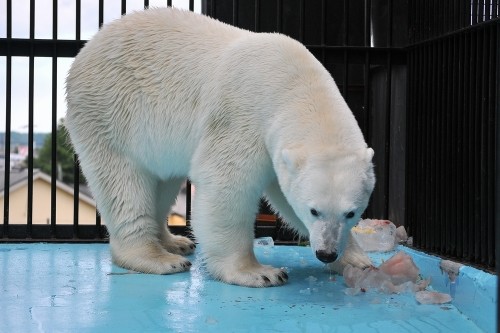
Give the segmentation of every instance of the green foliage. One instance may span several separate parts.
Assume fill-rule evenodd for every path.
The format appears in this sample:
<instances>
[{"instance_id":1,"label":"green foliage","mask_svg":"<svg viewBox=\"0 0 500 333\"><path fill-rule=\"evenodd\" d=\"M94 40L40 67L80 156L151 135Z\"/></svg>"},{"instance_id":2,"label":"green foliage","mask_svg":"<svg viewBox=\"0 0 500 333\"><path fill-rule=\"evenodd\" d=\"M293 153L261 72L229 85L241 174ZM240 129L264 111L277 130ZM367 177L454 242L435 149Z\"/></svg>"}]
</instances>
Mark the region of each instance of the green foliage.
<instances>
[{"instance_id":1,"label":"green foliage","mask_svg":"<svg viewBox=\"0 0 500 333\"><path fill-rule=\"evenodd\" d=\"M74 184L74 151L69 139L69 135L66 128L64 127L62 118L58 126L56 136L56 142L57 166L58 179L62 179L63 183ZM34 161L34 167L40 169L45 173L50 175L52 168L52 134L47 135L43 144L39 151L38 156ZM84 177L80 170L79 182L83 184L86 182Z\"/></svg>"}]
</instances>

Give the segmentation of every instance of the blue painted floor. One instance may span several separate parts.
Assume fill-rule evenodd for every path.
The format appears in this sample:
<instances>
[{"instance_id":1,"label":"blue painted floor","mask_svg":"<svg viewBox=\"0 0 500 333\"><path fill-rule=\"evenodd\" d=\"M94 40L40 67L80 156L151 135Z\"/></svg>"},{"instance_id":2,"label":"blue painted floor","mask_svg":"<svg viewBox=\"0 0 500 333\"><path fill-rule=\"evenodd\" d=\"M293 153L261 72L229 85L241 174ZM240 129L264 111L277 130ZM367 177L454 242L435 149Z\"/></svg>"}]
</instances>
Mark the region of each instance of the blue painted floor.
<instances>
[{"instance_id":1,"label":"blue painted floor","mask_svg":"<svg viewBox=\"0 0 500 333\"><path fill-rule=\"evenodd\" d=\"M313 255L309 248L277 246L256 248L256 253L261 262L287 268L290 278L288 284L282 287L255 289L228 285L212 280L206 273L196 255L192 256L193 266L190 272L166 276L132 274L112 264L107 244L0 244L0 332L231 332L448 332L483 332L468 317L458 311L454 305L418 305L413 294L389 295L372 292L351 297L344 293L345 286L341 277L330 275Z\"/></svg>"}]
</instances>

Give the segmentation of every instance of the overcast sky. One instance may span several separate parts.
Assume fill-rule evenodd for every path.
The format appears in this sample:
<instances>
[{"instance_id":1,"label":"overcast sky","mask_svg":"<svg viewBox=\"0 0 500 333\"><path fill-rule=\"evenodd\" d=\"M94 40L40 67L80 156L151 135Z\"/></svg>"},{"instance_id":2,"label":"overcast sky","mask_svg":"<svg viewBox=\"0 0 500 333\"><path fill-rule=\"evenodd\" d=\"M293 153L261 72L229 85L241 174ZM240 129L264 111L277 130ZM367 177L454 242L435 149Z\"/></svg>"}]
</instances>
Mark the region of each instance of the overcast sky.
<instances>
[{"instance_id":1,"label":"overcast sky","mask_svg":"<svg viewBox=\"0 0 500 333\"><path fill-rule=\"evenodd\" d=\"M34 85L34 132L50 132L51 128L52 92L51 93L52 58L35 58ZM24 57L12 57L12 118L11 127L13 131L28 132L28 79L29 75L28 58ZM75 0L58 0L58 39L75 39ZM35 38L52 38L52 0L35 0ZM29 38L29 24L30 0L13 0L12 19L13 23L12 34L13 38ZM81 0L81 39L89 39L98 31L98 0ZM58 58L58 75L57 102L58 118L64 117L66 110L64 98L64 79L73 59L67 58ZM0 132L5 131L6 89L6 57L0 57ZM121 9L121 0L104 0L104 23L111 21L120 17ZM6 38L6 0L0 0L0 38ZM144 0L127 0L127 13L143 9ZM173 0L173 6L188 9L189 0ZM166 6L166 0L150 0L150 7ZM195 0L195 11L200 12L201 0Z\"/></svg>"}]
</instances>

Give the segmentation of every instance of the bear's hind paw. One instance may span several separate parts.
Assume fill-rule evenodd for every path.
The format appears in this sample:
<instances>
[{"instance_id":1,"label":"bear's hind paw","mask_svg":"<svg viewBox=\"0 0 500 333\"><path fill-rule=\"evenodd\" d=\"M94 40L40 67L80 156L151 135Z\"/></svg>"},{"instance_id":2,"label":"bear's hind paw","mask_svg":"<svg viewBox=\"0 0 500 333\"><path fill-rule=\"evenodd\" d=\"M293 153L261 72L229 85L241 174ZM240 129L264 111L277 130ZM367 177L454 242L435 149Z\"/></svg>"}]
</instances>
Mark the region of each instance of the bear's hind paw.
<instances>
[{"instance_id":1,"label":"bear's hind paw","mask_svg":"<svg viewBox=\"0 0 500 333\"><path fill-rule=\"evenodd\" d=\"M192 240L187 237L175 235L171 235L168 240L163 240L162 245L168 252L184 256L192 254L195 250L196 246Z\"/></svg>"},{"instance_id":2,"label":"bear's hind paw","mask_svg":"<svg viewBox=\"0 0 500 333\"><path fill-rule=\"evenodd\" d=\"M119 266L128 269L139 272L153 274L170 274L187 271L191 268L191 262L187 259L179 255L168 252L158 244L135 248L127 251L113 251L113 262Z\"/></svg>"}]
</instances>

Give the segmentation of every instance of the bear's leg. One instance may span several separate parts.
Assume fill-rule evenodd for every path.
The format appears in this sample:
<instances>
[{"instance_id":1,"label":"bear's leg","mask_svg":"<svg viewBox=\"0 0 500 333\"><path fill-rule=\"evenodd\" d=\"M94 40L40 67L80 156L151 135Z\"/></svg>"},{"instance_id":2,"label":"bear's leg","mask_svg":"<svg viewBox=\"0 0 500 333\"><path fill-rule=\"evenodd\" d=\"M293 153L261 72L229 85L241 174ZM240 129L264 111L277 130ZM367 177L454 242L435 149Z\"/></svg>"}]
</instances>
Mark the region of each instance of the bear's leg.
<instances>
[{"instance_id":1,"label":"bear's leg","mask_svg":"<svg viewBox=\"0 0 500 333\"><path fill-rule=\"evenodd\" d=\"M278 215L279 215L283 218L287 225L294 229L296 231L302 236L306 236L307 237L309 233L307 229L297 216L283 194L279 185L277 181L273 181L268 187L265 192L265 197L268 202Z\"/></svg>"},{"instance_id":2,"label":"bear's leg","mask_svg":"<svg viewBox=\"0 0 500 333\"><path fill-rule=\"evenodd\" d=\"M160 225L160 241L162 245L168 252L183 255L188 255L194 252L195 246L194 242L189 238L172 234L165 223L167 215L176 199L181 185L186 179L180 178L174 178L167 181L162 181L158 182L156 194L156 221L158 221Z\"/></svg>"},{"instance_id":3,"label":"bear's leg","mask_svg":"<svg viewBox=\"0 0 500 333\"><path fill-rule=\"evenodd\" d=\"M260 265L253 252L254 224L260 194L243 185L237 186L225 184L220 180L204 184L197 185L193 209L193 228L203 254L208 270L214 277L227 283L252 287L264 287L282 285L287 281L288 277L285 271L269 266Z\"/></svg>"},{"instance_id":4,"label":"bear's leg","mask_svg":"<svg viewBox=\"0 0 500 333\"><path fill-rule=\"evenodd\" d=\"M160 242L160 237L165 226L157 221L155 206L155 198L158 179L134 165L135 164L119 153L109 149L98 156L91 156L82 160L82 167L96 196L99 208L108 227L110 238L110 245L113 262L121 267L145 273L168 274L188 270L191 264L187 259L177 254L169 253Z\"/></svg>"}]
</instances>

